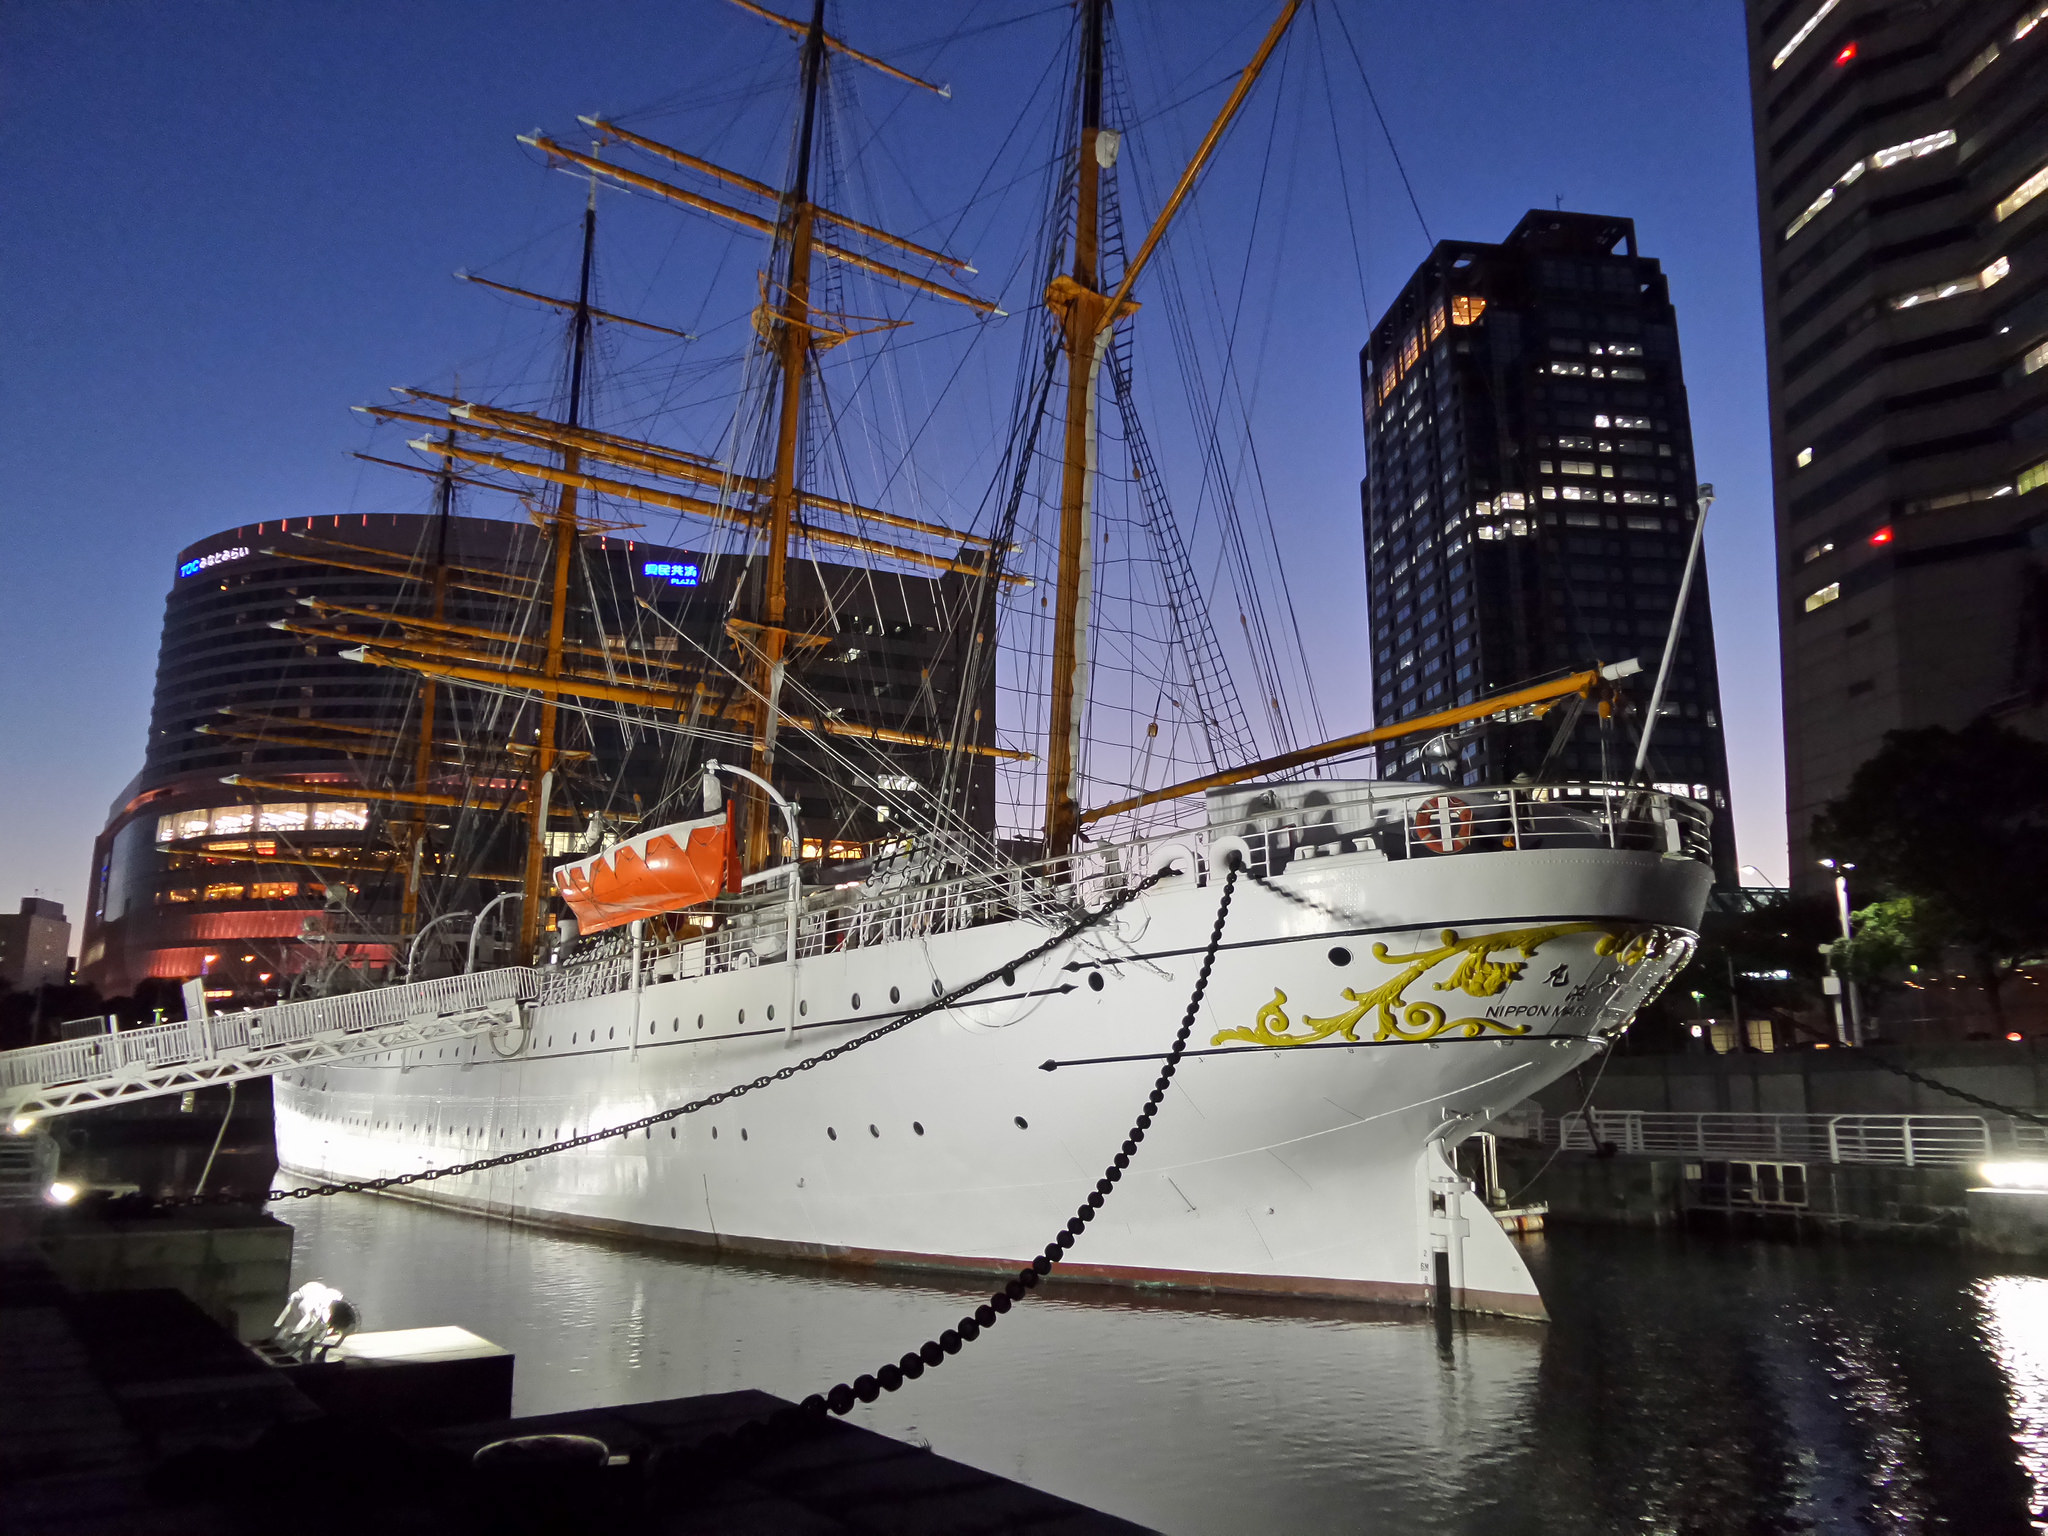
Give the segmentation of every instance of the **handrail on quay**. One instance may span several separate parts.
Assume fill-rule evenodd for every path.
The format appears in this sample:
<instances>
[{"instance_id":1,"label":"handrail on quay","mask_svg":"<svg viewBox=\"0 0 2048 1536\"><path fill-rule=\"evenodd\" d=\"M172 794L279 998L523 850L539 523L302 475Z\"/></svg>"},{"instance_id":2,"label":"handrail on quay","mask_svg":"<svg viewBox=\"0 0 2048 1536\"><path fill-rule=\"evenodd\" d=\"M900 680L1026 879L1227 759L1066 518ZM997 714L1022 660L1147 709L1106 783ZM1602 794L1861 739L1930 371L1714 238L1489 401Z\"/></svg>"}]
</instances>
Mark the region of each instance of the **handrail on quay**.
<instances>
[{"instance_id":1,"label":"handrail on quay","mask_svg":"<svg viewBox=\"0 0 2048 1536\"><path fill-rule=\"evenodd\" d=\"M1818 1114L1743 1112L1691 1112L1593 1109L1553 1116L1536 1107L1532 1132L1538 1142L1572 1152L1612 1149L1615 1156L1919 1167L1960 1166L2003 1155L2048 1155L2048 1128L2003 1117L1927 1114Z\"/></svg>"}]
</instances>

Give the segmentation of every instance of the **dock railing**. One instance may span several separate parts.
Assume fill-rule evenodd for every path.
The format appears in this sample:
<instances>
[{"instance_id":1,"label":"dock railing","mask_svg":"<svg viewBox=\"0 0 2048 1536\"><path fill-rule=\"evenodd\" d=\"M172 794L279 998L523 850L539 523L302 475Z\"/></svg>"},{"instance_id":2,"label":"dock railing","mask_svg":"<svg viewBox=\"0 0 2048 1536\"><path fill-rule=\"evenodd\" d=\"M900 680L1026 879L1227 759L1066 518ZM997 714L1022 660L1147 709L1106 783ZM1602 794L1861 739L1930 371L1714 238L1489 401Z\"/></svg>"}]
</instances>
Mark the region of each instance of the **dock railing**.
<instances>
[{"instance_id":1,"label":"dock railing","mask_svg":"<svg viewBox=\"0 0 2048 1536\"><path fill-rule=\"evenodd\" d=\"M1601 1110L1550 1116L1537 1109L1523 1123L1524 1132L1543 1144L1569 1151L1595 1151L1611 1147L1615 1156L1700 1160L1734 1159L1798 1163L1903 1166L1959 1166L2006 1155L2048 1156L2048 1128L2000 1116L1917 1114L1826 1114Z\"/></svg>"}]
</instances>

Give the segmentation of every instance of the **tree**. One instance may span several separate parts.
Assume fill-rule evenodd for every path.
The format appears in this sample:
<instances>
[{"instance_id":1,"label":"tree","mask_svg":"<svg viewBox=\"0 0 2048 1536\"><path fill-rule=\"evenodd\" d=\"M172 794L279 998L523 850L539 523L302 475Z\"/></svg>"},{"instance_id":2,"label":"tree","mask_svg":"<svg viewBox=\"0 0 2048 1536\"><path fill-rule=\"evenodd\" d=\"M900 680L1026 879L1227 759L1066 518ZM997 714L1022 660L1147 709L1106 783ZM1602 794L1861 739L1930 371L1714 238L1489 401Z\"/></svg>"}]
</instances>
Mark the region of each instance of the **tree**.
<instances>
[{"instance_id":1,"label":"tree","mask_svg":"<svg viewBox=\"0 0 2048 1536\"><path fill-rule=\"evenodd\" d=\"M1958 731L1935 727L1893 732L1814 822L1814 842L1824 853L1856 865L1859 885L1911 900L1914 931L1935 936L1968 955L1994 1015L2002 1018L2001 986L2017 965L2048 950L2048 746L1981 718Z\"/></svg>"},{"instance_id":2,"label":"tree","mask_svg":"<svg viewBox=\"0 0 2048 1536\"><path fill-rule=\"evenodd\" d=\"M1908 895L1880 901L1853 913L1853 938L1833 942L1833 955L1847 975L1857 983L1875 987L1887 984L1898 971L1922 965L1936 967L1953 937L1937 907Z\"/></svg>"}]
</instances>

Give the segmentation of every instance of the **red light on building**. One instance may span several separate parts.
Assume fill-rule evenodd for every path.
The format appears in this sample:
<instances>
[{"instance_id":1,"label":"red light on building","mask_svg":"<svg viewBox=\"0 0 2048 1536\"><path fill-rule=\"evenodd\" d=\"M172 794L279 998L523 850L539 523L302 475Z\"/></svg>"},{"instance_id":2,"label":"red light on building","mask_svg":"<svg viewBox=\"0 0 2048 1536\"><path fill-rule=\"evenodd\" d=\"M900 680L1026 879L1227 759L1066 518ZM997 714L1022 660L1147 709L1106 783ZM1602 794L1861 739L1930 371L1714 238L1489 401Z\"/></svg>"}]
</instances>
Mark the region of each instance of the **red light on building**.
<instances>
[{"instance_id":1,"label":"red light on building","mask_svg":"<svg viewBox=\"0 0 2048 1536\"><path fill-rule=\"evenodd\" d=\"M1834 67L1842 67L1857 57L1858 53L1858 43L1850 40L1834 57L1833 62Z\"/></svg>"},{"instance_id":2,"label":"red light on building","mask_svg":"<svg viewBox=\"0 0 2048 1536\"><path fill-rule=\"evenodd\" d=\"M1889 526L1881 528L1872 534L1869 539L1870 544L1879 546L1888 544L1894 540L1894 530Z\"/></svg>"},{"instance_id":3,"label":"red light on building","mask_svg":"<svg viewBox=\"0 0 2048 1536\"><path fill-rule=\"evenodd\" d=\"M2019 1042L2023 1040L2023 1035L2018 1032L2008 1032L2005 1037L2008 1042Z\"/></svg>"}]
</instances>

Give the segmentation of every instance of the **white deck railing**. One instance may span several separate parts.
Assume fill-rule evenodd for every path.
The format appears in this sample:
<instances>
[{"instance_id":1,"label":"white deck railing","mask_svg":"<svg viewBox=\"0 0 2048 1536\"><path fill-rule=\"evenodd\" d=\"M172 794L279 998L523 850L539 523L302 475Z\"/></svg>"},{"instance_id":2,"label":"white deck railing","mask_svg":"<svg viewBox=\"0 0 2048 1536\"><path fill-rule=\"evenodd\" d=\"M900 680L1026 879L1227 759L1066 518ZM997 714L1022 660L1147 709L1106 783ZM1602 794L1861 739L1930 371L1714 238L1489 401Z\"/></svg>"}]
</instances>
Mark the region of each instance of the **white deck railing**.
<instances>
[{"instance_id":1,"label":"white deck railing","mask_svg":"<svg viewBox=\"0 0 2048 1536\"><path fill-rule=\"evenodd\" d=\"M1224 851L1237 852L1255 876L1278 875L1317 859L1351 855L1382 862L1575 848L1622 850L1709 859L1712 813L1696 802L1660 792L1597 784L1468 789L1404 781L1307 781L1234 787L1177 804L1202 808L1204 824L1091 847L1080 854L993 871L922 878L911 860L841 890L810 891L797 930L799 959L1025 918L1053 927L1083 907L1098 907L1171 858L1192 864L1196 880L1206 884ZM701 936L647 937L641 951L644 982L781 962L787 948L787 908L771 894L744 914L723 916L719 929ZM567 1002L631 986L631 943L622 930L589 943L569 965L546 973L541 1002Z\"/></svg>"},{"instance_id":2,"label":"white deck railing","mask_svg":"<svg viewBox=\"0 0 2048 1536\"><path fill-rule=\"evenodd\" d=\"M1924 1114L1786 1114L1727 1112L1699 1113L1595 1109L1583 1114L1535 1115L1528 1129L1544 1144L1570 1151L1592 1151L1611 1144L1617 1156L1903 1166L1959 1166L2005 1154L2048 1154L2048 1128L2002 1117Z\"/></svg>"}]
</instances>

